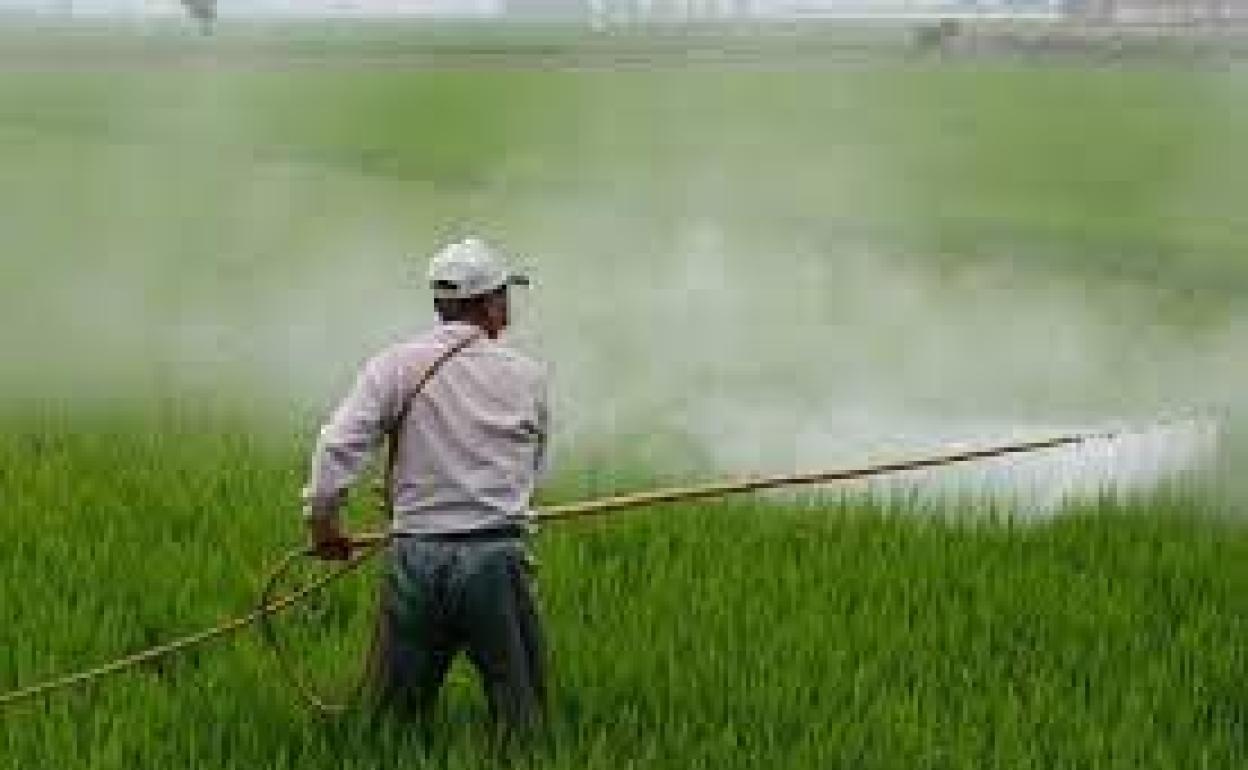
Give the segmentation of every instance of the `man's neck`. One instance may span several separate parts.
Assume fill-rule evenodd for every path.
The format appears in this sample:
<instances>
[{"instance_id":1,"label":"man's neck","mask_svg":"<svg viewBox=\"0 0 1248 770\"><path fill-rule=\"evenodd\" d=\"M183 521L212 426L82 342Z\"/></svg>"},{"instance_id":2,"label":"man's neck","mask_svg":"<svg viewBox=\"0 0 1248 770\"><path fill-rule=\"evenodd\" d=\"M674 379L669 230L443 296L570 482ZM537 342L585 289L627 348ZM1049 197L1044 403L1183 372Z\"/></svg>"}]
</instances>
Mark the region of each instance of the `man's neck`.
<instances>
[{"instance_id":1,"label":"man's neck","mask_svg":"<svg viewBox=\"0 0 1248 770\"><path fill-rule=\"evenodd\" d=\"M489 325L479 320L461 319L447 321L447 320L440 321L441 326L471 329L478 331L484 334L488 339L495 340L500 336L501 330L492 329Z\"/></svg>"}]
</instances>

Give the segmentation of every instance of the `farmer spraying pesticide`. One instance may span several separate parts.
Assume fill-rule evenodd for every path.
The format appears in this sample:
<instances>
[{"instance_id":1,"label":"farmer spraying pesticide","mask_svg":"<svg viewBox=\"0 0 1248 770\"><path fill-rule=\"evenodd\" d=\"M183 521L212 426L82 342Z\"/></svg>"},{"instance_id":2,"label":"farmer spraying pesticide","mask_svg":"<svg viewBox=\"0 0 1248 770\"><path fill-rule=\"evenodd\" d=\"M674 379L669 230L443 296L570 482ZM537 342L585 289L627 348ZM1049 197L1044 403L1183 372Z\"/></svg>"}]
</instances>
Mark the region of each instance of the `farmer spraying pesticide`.
<instances>
[{"instance_id":1,"label":"farmer spraying pesticide","mask_svg":"<svg viewBox=\"0 0 1248 770\"><path fill-rule=\"evenodd\" d=\"M431 260L428 277L440 323L415 339L383 350L364 365L354 386L320 433L305 494L307 525L315 555L328 560L350 559L352 546L339 517L349 487L358 479L370 456L388 436L390 445L385 491L393 538L388 547L371 680L380 706L423 718L428 716L453 658L464 649L480 674L494 719L507 731L532 727L541 718L545 697L544 653L539 619L532 592L524 542L531 493L546 460L548 417L545 370L498 341L509 322L508 288L529 283L525 277L508 272L500 255L484 241L468 239L445 246Z\"/></svg>"}]
</instances>

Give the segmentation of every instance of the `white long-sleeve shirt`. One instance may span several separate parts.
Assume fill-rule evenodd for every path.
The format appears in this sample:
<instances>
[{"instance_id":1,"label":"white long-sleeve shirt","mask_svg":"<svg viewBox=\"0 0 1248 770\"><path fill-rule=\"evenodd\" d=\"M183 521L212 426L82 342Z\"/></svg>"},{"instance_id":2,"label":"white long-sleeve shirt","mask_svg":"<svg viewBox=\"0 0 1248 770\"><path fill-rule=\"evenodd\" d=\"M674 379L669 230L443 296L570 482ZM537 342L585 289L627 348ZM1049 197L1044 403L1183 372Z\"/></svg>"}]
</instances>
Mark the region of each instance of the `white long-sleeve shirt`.
<instances>
[{"instance_id":1,"label":"white long-sleeve shirt","mask_svg":"<svg viewBox=\"0 0 1248 770\"><path fill-rule=\"evenodd\" d=\"M408 534L460 532L509 526L525 521L536 479L546 468L549 426L546 369L516 351L483 336L445 362L414 398L401 428L390 494L394 504L393 532ZM307 516L337 517L347 493L403 408L403 404L431 363L454 344L476 333L475 327L460 323L443 323L412 341L388 348L364 364L353 388L321 430L304 496Z\"/></svg>"}]
</instances>

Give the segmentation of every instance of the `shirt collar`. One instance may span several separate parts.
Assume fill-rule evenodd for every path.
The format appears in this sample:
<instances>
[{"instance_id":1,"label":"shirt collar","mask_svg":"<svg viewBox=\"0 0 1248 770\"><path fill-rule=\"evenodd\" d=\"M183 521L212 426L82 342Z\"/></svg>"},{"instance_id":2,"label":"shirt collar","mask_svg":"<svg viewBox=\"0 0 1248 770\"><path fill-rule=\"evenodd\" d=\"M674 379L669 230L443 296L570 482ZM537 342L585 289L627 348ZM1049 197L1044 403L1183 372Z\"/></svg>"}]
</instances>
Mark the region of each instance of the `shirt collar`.
<instances>
[{"instance_id":1,"label":"shirt collar","mask_svg":"<svg viewBox=\"0 0 1248 770\"><path fill-rule=\"evenodd\" d=\"M480 338L477 342L488 342L490 341L487 335L475 325L467 322L459 321L439 321L435 328L440 338L451 340L457 340L462 339L471 334L479 334Z\"/></svg>"}]
</instances>

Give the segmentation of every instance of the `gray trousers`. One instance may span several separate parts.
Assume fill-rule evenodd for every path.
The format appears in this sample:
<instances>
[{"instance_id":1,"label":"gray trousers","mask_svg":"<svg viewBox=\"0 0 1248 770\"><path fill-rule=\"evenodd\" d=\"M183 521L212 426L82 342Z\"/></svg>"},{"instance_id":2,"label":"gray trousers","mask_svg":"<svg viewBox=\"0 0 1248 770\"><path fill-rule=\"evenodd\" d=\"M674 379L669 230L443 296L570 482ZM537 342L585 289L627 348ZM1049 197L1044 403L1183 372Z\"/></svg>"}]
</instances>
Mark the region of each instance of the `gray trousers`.
<instances>
[{"instance_id":1,"label":"gray trousers","mask_svg":"<svg viewBox=\"0 0 1248 770\"><path fill-rule=\"evenodd\" d=\"M513 537L445 540L399 537L390 545L383 583L376 642L372 657L373 681L379 706L418 717L427 722L448 669L459 651L464 650L481 676L493 720L505 731L526 731L542 720L546 695L544 649L540 620L532 591L530 567L523 541Z\"/></svg>"}]
</instances>

